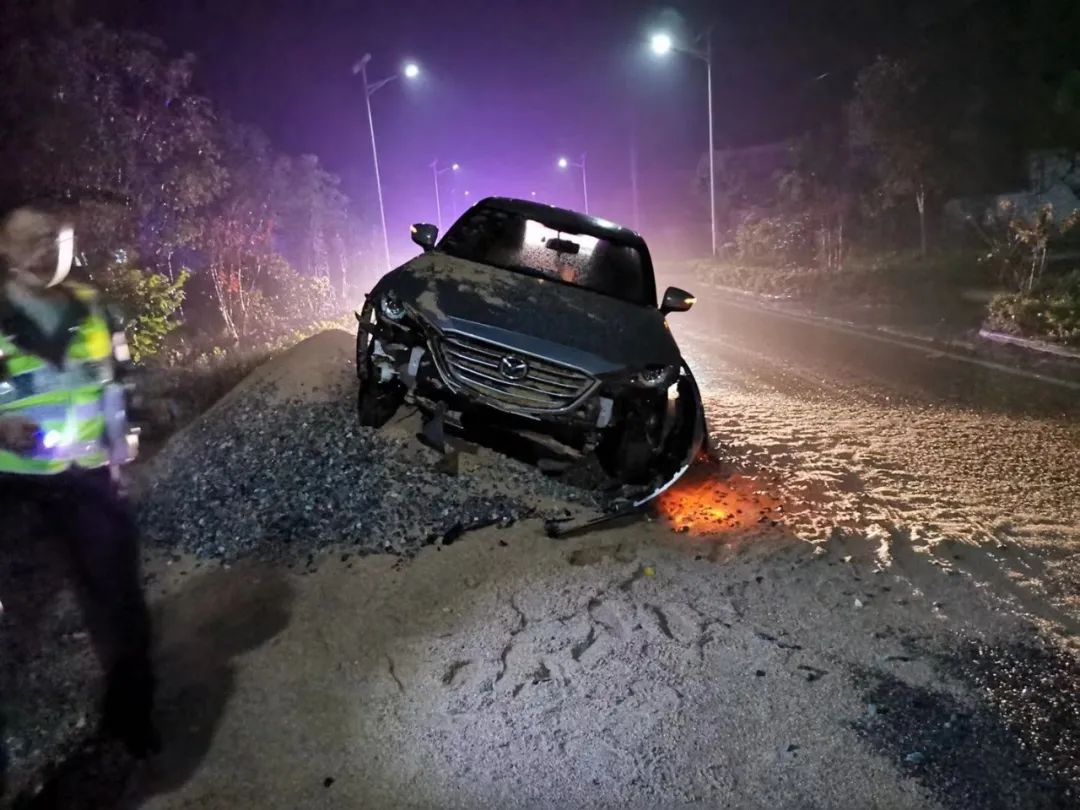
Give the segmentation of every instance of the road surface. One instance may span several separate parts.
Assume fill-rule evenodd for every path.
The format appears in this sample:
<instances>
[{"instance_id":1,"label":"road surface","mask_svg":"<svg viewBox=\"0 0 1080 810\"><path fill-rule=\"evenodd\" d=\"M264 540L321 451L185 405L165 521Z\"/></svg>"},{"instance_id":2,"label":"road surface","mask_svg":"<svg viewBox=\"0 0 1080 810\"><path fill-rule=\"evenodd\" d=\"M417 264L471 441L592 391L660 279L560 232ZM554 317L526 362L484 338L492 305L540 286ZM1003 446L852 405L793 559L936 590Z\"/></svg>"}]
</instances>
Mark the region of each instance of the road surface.
<instances>
[{"instance_id":1,"label":"road surface","mask_svg":"<svg viewBox=\"0 0 1080 810\"><path fill-rule=\"evenodd\" d=\"M284 807L675 807L964 808L1076 806L1080 744L1075 631L1080 603L1080 411L1075 390L978 365L714 301L672 320L704 392L718 462L702 468L662 503L654 519L563 542L548 541L535 523L479 531L410 560L328 554L302 572L252 563L213 569L189 559L161 566L154 592L159 631L165 753L126 786L126 802L150 808Z\"/></svg>"},{"instance_id":2,"label":"road surface","mask_svg":"<svg viewBox=\"0 0 1080 810\"><path fill-rule=\"evenodd\" d=\"M849 330L763 312L747 305L713 300L675 327L704 388L713 440L725 456L758 475L782 477L784 494L802 503L801 535L823 538L842 529L877 536L909 535L918 547L961 542L977 550L952 563L1000 593L1010 593L1032 611L1074 632L1080 604L1080 372L1079 363L1070 378L1057 372L1060 383L1036 379L1037 368L1012 372L981 360L920 347L882 333L863 338Z\"/></svg>"}]
</instances>

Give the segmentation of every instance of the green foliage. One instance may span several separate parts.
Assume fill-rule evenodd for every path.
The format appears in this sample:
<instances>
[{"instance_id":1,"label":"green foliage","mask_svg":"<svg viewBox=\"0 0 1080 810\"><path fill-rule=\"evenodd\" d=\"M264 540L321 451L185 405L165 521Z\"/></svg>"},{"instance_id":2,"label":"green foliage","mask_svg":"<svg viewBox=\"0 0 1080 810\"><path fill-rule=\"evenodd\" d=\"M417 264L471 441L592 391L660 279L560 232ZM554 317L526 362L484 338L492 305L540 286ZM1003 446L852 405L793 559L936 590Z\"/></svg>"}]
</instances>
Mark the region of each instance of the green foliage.
<instances>
[{"instance_id":1,"label":"green foliage","mask_svg":"<svg viewBox=\"0 0 1080 810\"><path fill-rule=\"evenodd\" d=\"M925 260L911 252L852 256L840 269L818 264L787 264L711 261L700 262L695 269L696 275L703 282L719 286L772 297L831 303L849 301L909 306L925 306L930 297L945 300L955 299L962 288L985 286L987 279L976 255L964 252L935 254Z\"/></svg>"},{"instance_id":2,"label":"green foliage","mask_svg":"<svg viewBox=\"0 0 1080 810\"><path fill-rule=\"evenodd\" d=\"M983 259L984 263L993 269L999 282L1022 293L1030 293L1038 286L1046 267L1051 246L1080 228L1080 212L1074 212L1063 218L1058 218L1049 204L1042 206L1030 217L1019 216L1012 204L1002 203L995 219L986 229L976 226L988 249Z\"/></svg>"},{"instance_id":3,"label":"green foliage","mask_svg":"<svg viewBox=\"0 0 1080 810\"><path fill-rule=\"evenodd\" d=\"M0 157L10 170L2 180L6 196L24 200L45 197L69 202L80 234L80 247L93 263L107 260L116 249L136 251L151 261L166 260L176 248L189 244L198 230L192 216L216 197L223 185L226 173L219 160L214 114L209 102L192 91L194 57L169 58L161 41L140 34L113 31L100 25L24 38L0 53L5 80L0 88L0 120L11 123L0 139Z\"/></svg>"},{"instance_id":4,"label":"green foliage","mask_svg":"<svg viewBox=\"0 0 1080 810\"><path fill-rule=\"evenodd\" d=\"M178 315L184 299L184 287L189 277L188 271L181 271L173 281L159 273L149 272L129 265L117 264L93 274L93 279L102 291L108 301L118 307L123 315L126 338L134 361L142 362L158 354L162 348L166 337L179 326Z\"/></svg>"},{"instance_id":5,"label":"green foliage","mask_svg":"<svg viewBox=\"0 0 1080 810\"><path fill-rule=\"evenodd\" d=\"M853 137L855 143L870 150L876 171L886 197L896 199L911 197L934 182L939 140L932 121L924 115L931 103L927 86L927 77L910 61L880 57L860 73L855 83L852 105Z\"/></svg>"},{"instance_id":6,"label":"green foliage","mask_svg":"<svg viewBox=\"0 0 1080 810\"><path fill-rule=\"evenodd\" d=\"M1080 270L1075 270L1064 276L1049 280L1029 291L998 295L991 302L989 310L989 325L1002 331L1023 336L1041 338L1076 346L1080 346Z\"/></svg>"},{"instance_id":7,"label":"green foliage","mask_svg":"<svg viewBox=\"0 0 1080 810\"><path fill-rule=\"evenodd\" d=\"M210 209L199 244L206 259L218 310L228 333L235 339L263 334L273 315L291 320L321 317L321 308L332 298L333 290L328 280L333 275L340 283L339 289L345 288L350 258L346 252L347 200L338 190L338 178L322 169L316 157L307 154L295 160L274 152L264 135L255 129L226 122L223 128L224 160L230 168L230 185ZM275 277L288 275L288 284Z\"/></svg>"},{"instance_id":8,"label":"green foliage","mask_svg":"<svg viewBox=\"0 0 1080 810\"><path fill-rule=\"evenodd\" d=\"M348 219L348 201L338 188L339 179L322 168L315 156L290 157L278 152L261 132L218 115L209 101L195 92L194 57L170 55L161 41L139 33L116 31L99 24L78 27L53 25L0 11L0 20L14 23L0 33L0 159L8 169L0 177L0 203L22 204L44 198L58 202L75 224L79 250L89 266L110 266L118 255L139 255L147 270L175 278L179 260L201 276L199 288L208 291L213 308L190 308L202 321L192 327L225 334L233 344L283 318L291 329L304 318L322 318L332 290L345 291L361 251L353 235L365 229ZM288 295L264 289L264 277L286 261L301 274L291 273ZM140 354L156 351L159 325L144 322L140 327ZM154 310L163 291L147 288L152 300L140 309ZM115 281L128 291L136 277Z\"/></svg>"},{"instance_id":9,"label":"green foliage","mask_svg":"<svg viewBox=\"0 0 1080 810\"><path fill-rule=\"evenodd\" d=\"M267 287L275 315L292 328L303 326L327 319L333 316L339 308L327 277L315 277L301 275L286 265Z\"/></svg>"},{"instance_id":10,"label":"green foliage","mask_svg":"<svg viewBox=\"0 0 1080 810\"><path fill-rule=\"evenodd\" d=\"M783 267L806 266L813 262L813 228L810 215L806 213L782 212L774 213L757 213L749 215L735 228L734 243L737 255L742 261L772 263Z\"/></svg>"}]
</instances>

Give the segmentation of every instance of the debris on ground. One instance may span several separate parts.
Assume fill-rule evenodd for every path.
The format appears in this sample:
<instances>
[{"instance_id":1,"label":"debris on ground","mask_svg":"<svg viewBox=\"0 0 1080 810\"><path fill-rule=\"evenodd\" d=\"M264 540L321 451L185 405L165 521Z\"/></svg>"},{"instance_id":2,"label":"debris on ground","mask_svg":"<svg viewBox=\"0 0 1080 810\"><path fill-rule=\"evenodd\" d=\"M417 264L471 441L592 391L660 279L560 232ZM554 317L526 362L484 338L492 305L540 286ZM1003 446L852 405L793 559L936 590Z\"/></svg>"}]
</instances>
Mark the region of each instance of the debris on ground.
<instances>
[{"instance_id":1,"label":"debris on ground","mask_svg":"<svg viewBox=\"0 0 1080 810\"><path fill-rule=\"evenodd\" d=\"M328 368L326 356L339 358L353 343L346 332L329 332L312 338L273 361L273 379L263 370L169 442L144 470L137 500L140 522L148 542L205 557L233 559L243 556L292 559L338 546L362 553L385 552L408 555L433 542L451 543L466 530L496 524L508 525L530 515L543 519L598 510L597 496L549 478L527 464L478 448L473 459L462 459L460 475L448 476L439 470L440 453L422 445L404 420L377 431L358 426L355 412L356 382L348 359ZM312 364L322 367L318 389L310 385Z\"/></svg>"}]
</instances>

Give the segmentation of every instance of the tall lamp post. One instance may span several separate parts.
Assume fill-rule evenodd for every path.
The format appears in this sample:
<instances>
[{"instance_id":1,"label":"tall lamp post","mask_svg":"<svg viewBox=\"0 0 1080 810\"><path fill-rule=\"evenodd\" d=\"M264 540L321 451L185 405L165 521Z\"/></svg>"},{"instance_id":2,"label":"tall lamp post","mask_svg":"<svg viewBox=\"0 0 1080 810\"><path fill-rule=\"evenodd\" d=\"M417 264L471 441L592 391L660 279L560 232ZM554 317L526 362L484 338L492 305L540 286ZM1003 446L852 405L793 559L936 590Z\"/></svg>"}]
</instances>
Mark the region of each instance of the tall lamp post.
<instances>
[{"instance_id":1,"label":"tall lamp post","mask_svg":"<svg viewBox=\"0 0 1080 810\"><path fill-rule=\"evenodd\" d=\"M414 63L406 63L403 68L401 74L397 74L369 83L367 72L367 66L372 57L368 52L353 65L353 75L358 74L362 77L373 159L376 185L387 270L391 270L391 262L385 212L372 111L371 98L378 90L403 75L406 79L414 79L420 74L420 68Z\"/></svg>"},{"instance_id":2,"label":"tall lamp post","mask_svg":"<svg viewBox=\"0 0 1080 810\"><path fill-rule=\"evenodd\" d=\"M582 153L579 163L570 162L566 157L560 157L557 164L559 168L564 170L571 167L580 169L581 173L585 213L589 214L589 209L587 183L586 154Z\"/></svg>"},{"instance_id":3,"label":"tall lamp post","mask_svg":"<svg viewBox=\"0 0 1080 810\"><path fill-rule=\"evenodd\" d=\"M442 230L441 209L439 182L439 177L446 172L457 172L460 168L458 162L446 167L439 168L437 159L430 164L433 174L437 219L437 225L440 231Z\"/></svg>"},{"instance_id":4,"label":"tall lamp post","mask_svg":"<svg viewBox=\"0 0 1080 810\"><path fill-rule=\"evenodd\" d=\"M715 192L713 109L711 29L704 34L705 45L703 49L694 48L678 45L670 34L663 32L654 33L650 40L651 49L657 56L665 56L673 50L701 59L706 65L707 75L708 132L710 219L712 256L717 255L717 236Z\"/></svg>"}]
</instances>

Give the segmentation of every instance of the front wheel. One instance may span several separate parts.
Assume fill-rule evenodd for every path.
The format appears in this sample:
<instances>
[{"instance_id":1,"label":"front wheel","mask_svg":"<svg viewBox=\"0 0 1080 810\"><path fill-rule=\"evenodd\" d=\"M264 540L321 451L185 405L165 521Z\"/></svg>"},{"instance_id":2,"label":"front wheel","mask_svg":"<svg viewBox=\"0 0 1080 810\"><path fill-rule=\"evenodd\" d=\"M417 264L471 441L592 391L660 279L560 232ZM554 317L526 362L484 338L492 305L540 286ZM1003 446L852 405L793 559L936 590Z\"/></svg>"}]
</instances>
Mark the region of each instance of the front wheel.
<instances>
[{"instance_id":1,"label":"front wheel","mask_svg":"<svg viewBox=\"0 0 1080 810\"><path fill-rule=\"evenodd\" d=\"M367 382L362 382L358 395L357 411L360 423L364 427L380 428L394 416L404 399L404 392L396 381L389 383L378 383L370 378Z\"/></svg>"},{"instance_id":2,"label":"front wheel","mask_svg":"<svg viewBox=\"0 0 1080 810\"><path fill-rule=\"evenodd\" d=\"M357 337L357 374L359 385L357 404L357 411L360 424L366 427L381 428L394 415L404 400L405 389L397 379L381 382L371 359L374 348L374 342L364 325L372 321L374 316L370 304L366 304L360 318L360 326Z\"/></svg>"},{"instance_id":3,"label":"front wheel","mask_svg":"<svg viewBox=\"0 0 1080 810\"><path fill-rule=\"evenodd\" d=\"M618 480L628 484L640 484L648 482L655 474L656 454L643 427L634 424L626 425L605 435L597 448L597 456L605 472Z\"/></svg>"}]
</instances>

